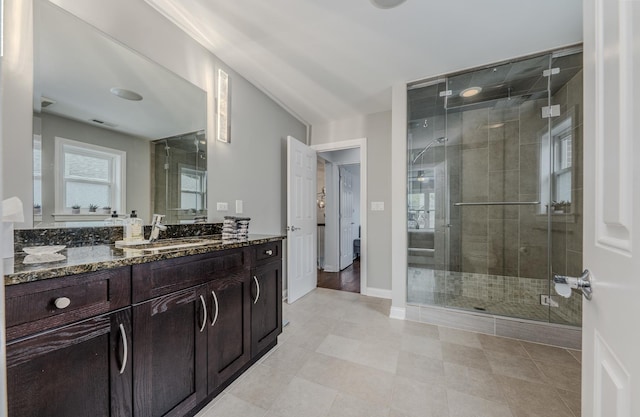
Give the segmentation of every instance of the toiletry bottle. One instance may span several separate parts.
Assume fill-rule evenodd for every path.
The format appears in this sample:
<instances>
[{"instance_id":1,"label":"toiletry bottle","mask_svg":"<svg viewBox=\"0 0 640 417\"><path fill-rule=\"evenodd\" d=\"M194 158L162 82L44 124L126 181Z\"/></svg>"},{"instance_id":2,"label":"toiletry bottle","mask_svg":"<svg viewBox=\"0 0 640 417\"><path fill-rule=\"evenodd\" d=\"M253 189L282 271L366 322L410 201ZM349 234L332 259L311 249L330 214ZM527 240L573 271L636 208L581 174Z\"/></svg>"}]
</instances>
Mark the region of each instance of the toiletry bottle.
<instances>
[{"instance_id":1,"label":"toiletry bottle","mask_svg":"<svg viewBox=\"0 0 640 417\"><path fill-rule=\"evenodd\" d=\"M123 223L121 219L119 219L119 217L117 213L118 212L114 210L110 216L104 220L105 225L108 226L115 226L120 225L120 227Z\"/></svg>"},{"instance_id":2,"label":"toiletry bottle","mask_svg":"<svg viewBox=\"0 0 640 417\"><path fill-rule=\"evenodd\" d=\"M136 210L132 210L130 216L127 220L125 224L125 233L124 240L128 242L133 242L140 241L144 240L143 231L143 220L137 217Z\"/></svg>"}]
</instances>

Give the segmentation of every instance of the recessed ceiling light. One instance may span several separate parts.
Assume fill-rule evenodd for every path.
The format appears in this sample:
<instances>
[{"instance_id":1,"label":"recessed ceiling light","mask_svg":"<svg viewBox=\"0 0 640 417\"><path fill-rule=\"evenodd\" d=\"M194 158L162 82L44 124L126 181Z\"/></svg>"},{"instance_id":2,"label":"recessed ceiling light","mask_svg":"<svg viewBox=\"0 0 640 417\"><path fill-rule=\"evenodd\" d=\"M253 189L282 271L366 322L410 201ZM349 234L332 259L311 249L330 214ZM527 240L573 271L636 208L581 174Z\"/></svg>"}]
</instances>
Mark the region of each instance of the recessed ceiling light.
<instances>
[{"instance_id":1,"label":"recessed ceiling light","mask_svg":"<svg viewBox=\"0 0 640 417\"><path fill-rule=\"evenodd\" d=\"M459 94L461 97L468 98L476 95L482 91L482 87L471 87L464 90Z\"/></svg>"},{"instance_id":2,"label":"recessed ceiling light","mask_svg":"<svg viewBox=\"0 0 640 417\"><path fill-rule=\"evenodd\" d=\"M114 87L110 89L111 93L123 99L129 100L132 101L140 101L144 98L139 94L133 91L127 89L115 87Z\"/></svg>"},{"instance_id":3,"label":"recessed ceiling light","mask_svg":"<svg viewBox=\"0 0 640 417\"><path fill-rule=\"evenodd\" d=\"M405 2L407 0L370 0L373 5L378 8L384 9L388 9L396 7Z\"/></svg>"}]
</instances>

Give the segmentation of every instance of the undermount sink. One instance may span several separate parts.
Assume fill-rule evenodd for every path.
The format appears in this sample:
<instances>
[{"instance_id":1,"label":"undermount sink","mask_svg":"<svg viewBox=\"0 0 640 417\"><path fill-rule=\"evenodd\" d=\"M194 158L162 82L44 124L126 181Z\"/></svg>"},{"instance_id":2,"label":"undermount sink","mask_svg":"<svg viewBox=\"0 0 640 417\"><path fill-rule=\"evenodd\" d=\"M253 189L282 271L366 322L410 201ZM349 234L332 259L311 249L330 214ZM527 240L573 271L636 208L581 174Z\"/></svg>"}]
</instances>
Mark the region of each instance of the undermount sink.
<instances>
[{"instance_id":1,"label":"undermount sink","mask_svg":"<svg viewBox=\"0 0 640 417\"><path fill-rule=\"evenodd\" d=\"M156 241L137 244L123 245L120 247L148 252L157 251L186 249L185 248L204 246L220 242L220 238L211 236L213 237L192 238L170 239Z\"/></svg>"},{"instance_id":2,"label":"undermount sink","mask_svg":"<svg viewBox=\"0 0 640 417\"><path fill-rule=\"evenodd\" d=\"M211 243L211 241L198 241L200 242L182 243L176 243L172 244L167 242L156 242L142 245L143 247L138 249L145 251L170 250L174 250L192 247L203 246Z\"/></svg>"}]
</instances>

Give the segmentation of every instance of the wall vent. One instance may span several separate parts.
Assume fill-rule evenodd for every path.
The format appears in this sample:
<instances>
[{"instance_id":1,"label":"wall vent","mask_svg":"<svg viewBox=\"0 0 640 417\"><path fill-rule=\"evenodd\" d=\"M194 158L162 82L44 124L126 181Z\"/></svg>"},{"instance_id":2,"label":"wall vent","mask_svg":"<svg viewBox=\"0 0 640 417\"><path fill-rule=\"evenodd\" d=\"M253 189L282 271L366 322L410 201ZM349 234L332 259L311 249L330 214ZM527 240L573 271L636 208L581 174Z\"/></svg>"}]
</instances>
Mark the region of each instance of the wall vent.
<instances>
[{"instance_id":1,"label":"wall vent","mask_svg":"<svg viewBox=\"0 0 640 417\"><path fill-rule=\"evenodd\" d=\"M108 127L116 127L117 125L112 123L103 121L104 120L96 119L90 119L90 121L96 124L97 124Z\"/></svg>"}]
</instances>

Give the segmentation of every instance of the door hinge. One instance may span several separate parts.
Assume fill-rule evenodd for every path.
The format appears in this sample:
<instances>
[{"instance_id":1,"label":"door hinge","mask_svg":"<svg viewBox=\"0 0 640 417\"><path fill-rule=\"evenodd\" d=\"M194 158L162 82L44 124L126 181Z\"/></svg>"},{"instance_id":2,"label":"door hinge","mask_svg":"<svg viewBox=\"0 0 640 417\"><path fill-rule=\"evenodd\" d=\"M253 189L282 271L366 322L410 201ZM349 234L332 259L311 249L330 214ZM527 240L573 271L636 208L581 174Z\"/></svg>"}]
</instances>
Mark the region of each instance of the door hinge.
<instances>
[{"instance_id":1,"label":"door hinge","mask_svg":"<svg viewBox=\"0 0 640 417\"><path fill-rule=\"evenodd\" d=\"M549 295L544 294L540 294L540 304L544 306L556 307L560 307L557 301L553 300L553 297Z\"/></svg>"},{"instance_id":2,"label":"door hinge","mask_svg":"<svg viewBox=\"0 0 640 417\"><path fill-rule=\"evenodd\" d=\"M548 77L551 75L555 75L559 73L560 72L560 68L556 67L554 68L548 69L543 71L543 75L544 77Z\"/></svg>"},{"instance_id":3,"label":"door hinge","mask_svg":"<svg viewBox=\"0 0 640 417\"><path fill-rule=\"evenodd\" d=\"M556 117L560 116L560 105L553 105L551 106L545 106L541 108L541 116L543 119L548 118Z\"/></svg>"},{"instance_id":4,"label":"door hinge","mask_svg":"<svg viewBox=\"0 0 640 417\"><path fill-rule=\"evenodd\" d=\"M452 90L445 90L447 91L442 91L439 93L439 97L447 97L452 95Z\"/></svg>"}]
</instances>

